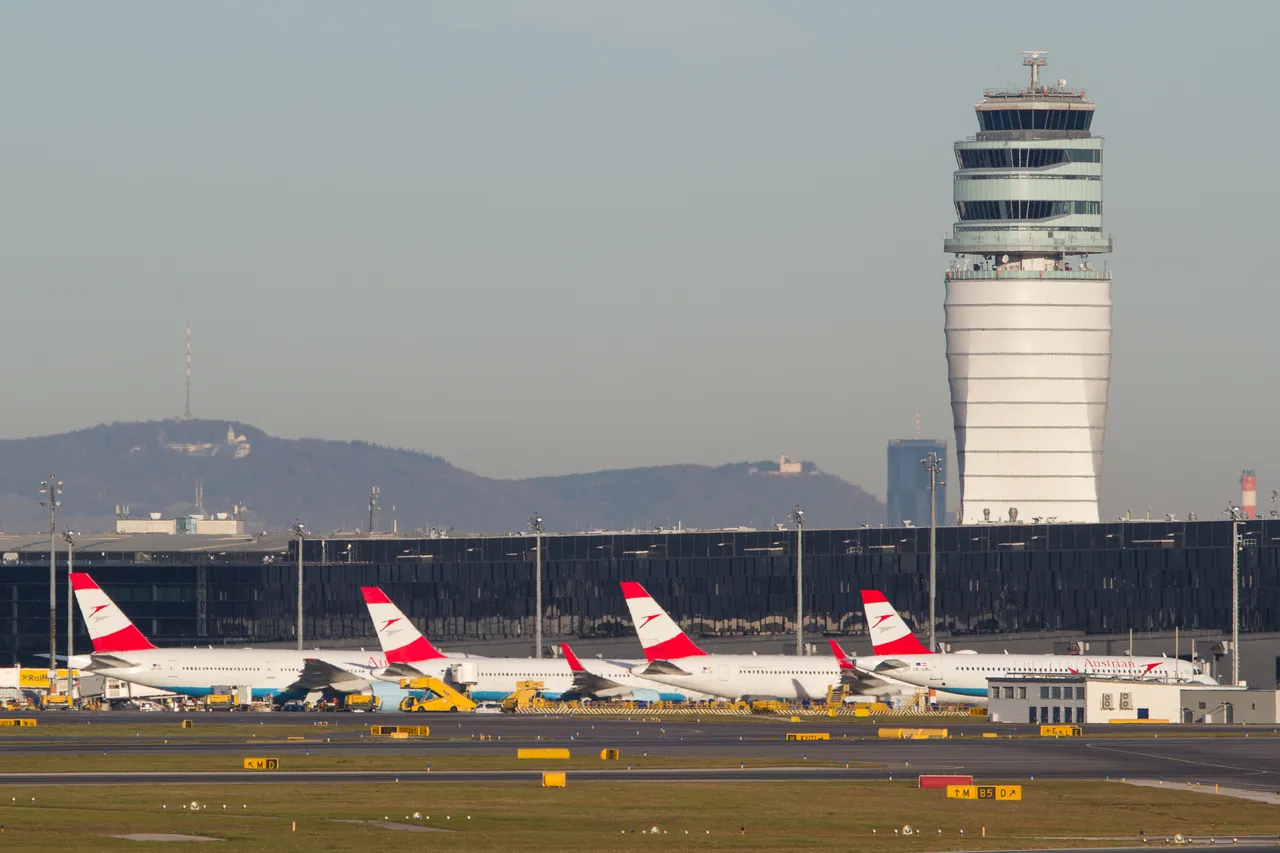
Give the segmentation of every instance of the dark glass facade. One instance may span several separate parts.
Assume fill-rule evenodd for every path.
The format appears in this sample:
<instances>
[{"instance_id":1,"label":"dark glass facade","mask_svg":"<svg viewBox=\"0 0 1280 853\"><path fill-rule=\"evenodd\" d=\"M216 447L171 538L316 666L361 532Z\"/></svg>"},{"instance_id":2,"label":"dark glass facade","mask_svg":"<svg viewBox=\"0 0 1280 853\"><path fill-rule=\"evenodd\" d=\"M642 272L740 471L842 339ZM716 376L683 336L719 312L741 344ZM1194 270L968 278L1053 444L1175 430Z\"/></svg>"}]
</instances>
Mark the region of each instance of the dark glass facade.
<instances>
[{"instance_id":1,"label":"dark glass facade","mask_svg":"<svg viewBox=\"0 0 1280 853\"><path fill-rule=\"evenodd\" d=\"M1001 109L999 110L979 110L978 114L981 130L988 131L1031 130L1086 131L1090 129L1094 110L1042 109Z\"/></svg>"},{"instance_id":2,"label":"dark glass facade","mask_svg":"<svg viewBox=\"0 0 1280 853\"><path fill-rule=\"evenodd\" d=\"M1044 219L1056 216L1074 214L1100 215L1102 210L1100 201L1065 201L1012 199L1014 200L956 201L955 205L959 219L964 220L1020 219L1025 220Z\"/></svg>"},{"instance_id":3,"label":"dark glass facade","mask_svg":"<svg viewBox=\"0 0 1280 853\"><path fill-rule=\"evenodd\" d=\"M955 152L961 169L984 168L1036 168L1058 165L1065 162L1101 162L1101 149L1091 148L1053 149L1045 148L978 148L974 149L960 149Z\"/></svg>"},{"instance_id":4,"label":"dark glass facade","mask_svg":"<svg viewBox=\"0 0 1280 853\"><path fill-rule=\"evenodd\" d=\"M1097 633L1183 629L1223 630L1230 628L1230 523L1226 521L940 527L938 616L945 629L958 633L1061 631ZM749 634L791 630L794 611L795 530L549 535L543 539L547 636L623 636L631 631L618 581L639 580L694 634ZM368 539L304 543L307 643L368 638L373 634L358 587L379 584L440 643L532 636L534 539L524 536L445 539ZM288 640L293 636L296 554L198 554L186 553L77 553L77 567L87 570L157 644L236 644ZM878 588L921 627L927 614L928 528L863 528L850 530L809 530L804 533L807 629L848 635L863 632L860 589ZM24 552L0 567L0 664L38 665L48 646L48 554ZM1242 631L1280 631L1280 521L1260 520L1244 523L1240 562ZM81 624L77 625L76 649L90 649ZM65 625L65 602L59 602L59 629ZM61 568L59 589L65 591L65 570Z\"/></svg>"},{"instance_id":5,"label":"dark glass facade","mask_svg":"<svg viewBox=\"0 0 1280 853\"><path fill-rule=\"evenodd\" d=\"M931 451L937 453L944 466L944 472L938 475L938 486L935 490L936 516L938 526L947 523L945 491L945 466L947 458L947 446L945 441L916 439L889 441L887 452L886 520L889 527L902 527L908 521L916 525L928 526L930 518L930 477L921 464Z\"/></svg>"}]
</instances>

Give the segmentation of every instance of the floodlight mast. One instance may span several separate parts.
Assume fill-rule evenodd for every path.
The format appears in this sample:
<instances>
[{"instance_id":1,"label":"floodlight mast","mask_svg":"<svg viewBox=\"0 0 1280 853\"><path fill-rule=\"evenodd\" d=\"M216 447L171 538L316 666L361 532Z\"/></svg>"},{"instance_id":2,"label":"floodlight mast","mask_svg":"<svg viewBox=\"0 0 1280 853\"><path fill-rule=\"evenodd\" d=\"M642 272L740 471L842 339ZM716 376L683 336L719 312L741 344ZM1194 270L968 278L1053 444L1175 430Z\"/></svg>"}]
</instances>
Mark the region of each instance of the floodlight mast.
<instances>
[{"instance_id":1,"label":"floodlight mast","mask_svg":"<svg viewBox=\"0 0 1280 853\"><path fill-rule=\"evenodd\" d=\"M74 535L71 531L64 531L62 537L67 544L68 551L67 556L68 581L67 588L67 694L74 702L75 694L72 667L72 659L74 655L73 629L74 625L74 594L71 576L74 571L73 558L75 544Z\"/></svg>"},{"instance_id":2,"label":"floodlight mast","mask_svg":"<svg viewBox=\"0 0 1280 853\"><path fill-rule=\"evenodd\" d=\"M796 635L796 654L799 656L804 654L803 634L804 630L803 585L803 527L806 520L804 512L798 503L787 517L795 524L797 529L796 569L797 599Z\"/></svg>"},{"instance_id":3,"label":"floodlight mast","mask_svg":"<svg viewBox=\"0 0 1280 853\"><path fill-rule=\"evenodd\" d=\"M929 648L931 652L937 652L936 631L936 527L937 523L936 510L936 490L939 485L946 485L937 479L942 470L942 462L937 452L931 451L926 458L922 460L922 466L929 476L930 480L929 490L930 494L930 542L929 583Z\"/></svg>"},{"instance_id":4,"label":"floodlight mast","mask_svg":"<svg viewBox=\"0 0 1280 853\"><path fill-rule=\"evenodd\" d=\"M50 515L50 578L49 582L50 598L49 637L49 669L51 686L56 673L56 606L57 602L56 581L56 554L57 550L56 539L57 532L56 523L56 511L60 504L58 497L62 492L62 482L51 474L47 480L41 482L41 492L46 495L46 500L41 501L39 505L48 507Z\"/></svg>"},{"instance_id":5,"label":"floodlight mast","mask_svg":"<svg viewBox=\"0 0 1280 853\"><path fill-rule=\"evenodd\" d=\"M1242 540L1239 529L1244 514L1238 506L1230 506L1227 512L1231 520L1232 553L1231 557L1232 579L1232 636L1231 645L1232 667L1232 686L1239 686L1239 622L1240 612L1239 589L1239 556Z\"/></svg>"},{"instance_id":6,"label":"floodlight mast","mask_svg":"<svg viewBox=\"0 0 1280 853\"><path fill-rule=\"evenodd\" d=\"M298 554L297 577L296 628L297 646L298 650L302 651L304 642L303 629L303 619L304 615L303 608L303 546L305 538L305 529L303 523L299 522L294 524L292 529L297 539Z\"/></svg>"},{"instance_id":7,"label":"floodlight mast","mask_svg":"<svg viewBox=\"0 0 1280 853\"><path fill-rule=\"evenodd\" d=\"M543 656L543 630L542 575L542 559L541 538L543 530L543 518L536 514L527 521L535 535L535 649L535 658L540 660Z\"/></svg>"}]
</instances>

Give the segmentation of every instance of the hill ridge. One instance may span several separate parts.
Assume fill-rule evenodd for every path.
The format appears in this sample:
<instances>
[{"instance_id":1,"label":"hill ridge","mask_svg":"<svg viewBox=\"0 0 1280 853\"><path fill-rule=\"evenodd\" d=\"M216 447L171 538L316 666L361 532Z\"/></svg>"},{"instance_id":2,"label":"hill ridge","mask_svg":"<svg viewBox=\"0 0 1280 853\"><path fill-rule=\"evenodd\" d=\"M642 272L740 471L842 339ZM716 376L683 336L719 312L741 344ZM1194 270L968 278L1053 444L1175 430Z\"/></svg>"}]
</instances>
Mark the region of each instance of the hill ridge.
<instances>
[{"instance_id":1,"label":"hill ridge","mask_svg":"<svg viewBox=\"0 0 1280 853\"><path fill-rule=\"evenodd\" d=\"M248 530L284 529L299 518L316 530L366 528L369 483L381 487L380 529L391 529L392 509L401 533L435 526L481 532L519 531L533 511L552 521L555 529L630 529L681 524L687 527L767 527L796 503L804 504L815 524L834 528L883 521L884 506L866 491L805 462L799 474L778 475L778 462L683 463L571 473L521 479L492 478L469 472L428 451L385 446L362 440L275 437L246 422L228 419L113 422L52 435L0 440L0 531L47 530L47 516L34 486L53 471L66 483L59 525L84 531L114 529L115 506L128 506L134 515L159 511L168 517L195 511L198 485L207 511L229 511L235 503L245 507Z\"/></svg>"}]
</instances>

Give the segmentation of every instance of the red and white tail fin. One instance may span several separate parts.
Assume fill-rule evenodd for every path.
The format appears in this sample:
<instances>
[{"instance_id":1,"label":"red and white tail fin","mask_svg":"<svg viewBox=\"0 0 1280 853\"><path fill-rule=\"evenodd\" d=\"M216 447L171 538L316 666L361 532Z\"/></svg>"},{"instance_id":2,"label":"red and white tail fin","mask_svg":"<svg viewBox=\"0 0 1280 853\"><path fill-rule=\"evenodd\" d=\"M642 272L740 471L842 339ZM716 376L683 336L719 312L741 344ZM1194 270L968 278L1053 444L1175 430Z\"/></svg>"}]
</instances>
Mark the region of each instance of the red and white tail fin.
<instances>
[{"instance_id":1,"label":"red and white tail fin","mask_svg":"<svg viewBox=\"0 0 1280 853\"><path fill-rule=\"evenodd\" d=\"M705 655L704 651L697 647L638 582L621 582L621 587L640 641L648 661L669 660Z\"/></svg>"},{"instance_id":2,"label":"red and white tail fin","mask_svg":"<svg viewBox=\"0 0 1280 853\"><path fill-rule=\"evenodd\" d=\"M862 599L867 623L875 655L922 654L930 654L933 652L918 641L911 630L882 593L872 590L862 590Z\"/></svg>"},{"instance_id":3,"label":"red and white tail fin","mask_svg":"<svg viewBox=\"0 0 1280 853\"><path fill-rule=\"evenodd\" d=\"M116 653L151 649L155 648L123 612L98 586L87 573L73 572L70 577L75 596L88 630L95 653Z\"/></svg>"},{"instance_id":4,"label":"red and white tail fin","mask_svg":"<svg viewBox=\"0 0 1280 853\"><path fill-rule=\"evenodd\" d=\"M437 650L418 630L399 608L394 605L379 587L362 587L362 593L376 630L379 641L388 663L407 663L444 658L444 654Z\"/></svg>"},{"instance_id":5,"label":"red and white tail fin","mask_svg":"<svg viewBox=\"0 0 1280 853\"><path fill-rule=\"evenodd\" d=\"M586 672L580 661L567 643L561 643L561 649L571 671L575 673L582 672Z\"/></svg>"},{"instance_id":6,"label":"red and white tail fin","mask_svg":"<svg viewBox=\"0 0 1280 853\"><path fill-rule=\"evenodd\" d=\"M829 641L833 654L837 661L839 669L844 670L848 669L850 670L855 668L853 664L840 647L836 640L832 639Z\"/></svg>"}]
</instances>

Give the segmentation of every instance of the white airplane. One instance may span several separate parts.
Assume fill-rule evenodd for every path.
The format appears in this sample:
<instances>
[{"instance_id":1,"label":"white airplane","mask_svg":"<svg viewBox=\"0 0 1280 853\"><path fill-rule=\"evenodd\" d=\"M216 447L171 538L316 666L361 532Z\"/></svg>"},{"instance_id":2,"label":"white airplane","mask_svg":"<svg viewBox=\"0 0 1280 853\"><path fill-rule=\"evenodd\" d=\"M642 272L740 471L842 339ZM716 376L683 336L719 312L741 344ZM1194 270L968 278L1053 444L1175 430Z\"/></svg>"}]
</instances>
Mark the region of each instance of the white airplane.
<instances>
[{"instance_id":1,"label":"white airplane","mask_svg":"<svg viewBox=\"0 0 1280 853\"><path fill-rule=\"evenodd\" d=\"M1175 681L1204 684L1216 684L1199 663L1160 657L1067 655L983 654L967 650L948 654L936 654L918 641L911 630L882 593L872 590L862 590L862 599L874 654L849 660L833 641L833 650L847 672L850 668L860 676L875 676L890 683L927 691L941 701L985 705L989 693L987 679L1012 674L1091 675L1149 681Z\"/></svg>"},{"instance_id":2,"label":"white airplane","mask_svg":"<svg viewBox=\"0 0 1280 853\"><path fill-rule=\"evenodd\" d=\"M156 648L86 573L71 573L71 583L95 652L72 663L85 670L136 684L190 696L209 696L215 686L249 686L255 699L273 697L279 701L319 692L378 692L371 672L382 662L368 660L368 653L356 650L319 650L303 651L279 649Z\"/></svg>"},{"instance_id":3,"label":"white airplane","mask_svg":"<svg viewBox=\"0 0 1280 853\"><path fill-rule=\"evenodd\" d=\"M640 661L591 661L589 668L582 665L567 645L562 645L567 659L491 658L452 659L434 647L380 588L364 587L362 592L388 664L377 676L392 680L420 675L436 677L468 692L474 701L496 701L515 693L520 681L540 681L544 685L542 696L553 700L563 698L628 698L640 701L686 701L704 696L695 696L640 677L634 670L644 663Z\"/></svg>"},{"instance_id":4,"label":"white airplane","mask_svg":"<svg viewBox=\"0 0 1280 853\"><path fill-rule=\"evenodd\" d=\"M755 698L798 700L826 698L829 688L842 682L842 672L835 659L779 655L709 655L690 640L677 624L654 600L638 582L622 582L621 586L632 620L649 663L640 673L643 677L684 690L695 691L733 700Z\"/></svg>"}]
</instances>

